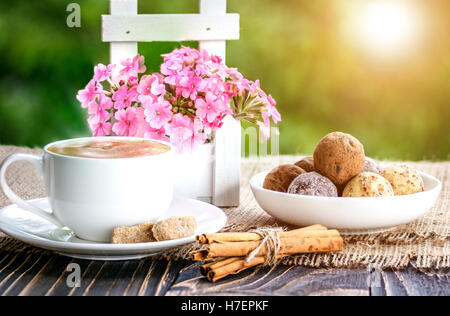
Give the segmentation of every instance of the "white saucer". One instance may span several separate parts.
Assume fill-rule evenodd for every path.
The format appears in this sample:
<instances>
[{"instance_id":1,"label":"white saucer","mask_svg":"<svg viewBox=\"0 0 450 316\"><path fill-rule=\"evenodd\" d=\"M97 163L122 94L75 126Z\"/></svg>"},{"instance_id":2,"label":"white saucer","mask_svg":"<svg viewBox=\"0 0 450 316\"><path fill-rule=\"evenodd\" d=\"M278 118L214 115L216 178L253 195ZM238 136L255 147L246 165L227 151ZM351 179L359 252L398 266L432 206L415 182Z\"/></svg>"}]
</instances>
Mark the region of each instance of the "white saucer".
<instances>
[{"instance_id":1,"label":"white saucer","mask_svg":"<svg viewBox=\"0 0 450 316\"><path fill-rule=\"evenodd\" d=\"M149 256L155 255L170 249L194 242L195 236L175 240L158 242L133 244L110 244L88 241L77 238L71 230L66 228L61 229L39 217L14 205L11 205L0 210L0 230L12 237L37 247L54 251L62 255L80 259L113 261L138 259ZM179 198L175 199L164 217L194 215L198 224L196 234L211 233L217 232L225 226L227 218L221 209L207 203L191 199ZM50 207L47 198L29 201L39 207L49 211Z\"/></svg>"},{"instance_id":2,"label":"white saucer","mask_svg":"<svg viewBox=\"0 0 450 316\"><path fill-rule=\"evenodd\" d=\"M269 171L265 171L254 176L250 181L251 188L258 203L267 213L287 223L299 226L307 226L317 224L321 224L329 228L339 229L343 235L363 234L384 232L403 224L411 222L421 217L430 210L437 200L442 186L439 180L428 174L419 172L424 182L425 188L424 192L407 195L387 197L332 197L310 196L283 193L269 190L263 188L264 179Z\"/></svg>"}]
</instances>

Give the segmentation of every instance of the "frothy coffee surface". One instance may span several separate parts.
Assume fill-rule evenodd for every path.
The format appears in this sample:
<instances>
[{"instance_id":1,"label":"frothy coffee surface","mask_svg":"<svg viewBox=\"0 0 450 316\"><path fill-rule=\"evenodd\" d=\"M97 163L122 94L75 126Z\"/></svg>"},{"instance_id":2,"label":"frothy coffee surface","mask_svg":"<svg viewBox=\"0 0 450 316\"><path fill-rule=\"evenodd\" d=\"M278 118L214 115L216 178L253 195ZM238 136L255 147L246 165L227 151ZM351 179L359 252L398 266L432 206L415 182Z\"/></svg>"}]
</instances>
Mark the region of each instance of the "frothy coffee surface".
<instances>
[{"instance_id":1,"label":"frothy coffee surface","mask_svg":"<svg viewBox=\"0 0 450 316\"><path fill-rule=\"evenodd\" d=\"M169 146L149 140L96 140L88 139L90 140L70 141L55 145L47 149L54 153L67 156L86 158L109 159L128 158L157 155L164 153L170 150Z\"/></svg>"}]
</instances>

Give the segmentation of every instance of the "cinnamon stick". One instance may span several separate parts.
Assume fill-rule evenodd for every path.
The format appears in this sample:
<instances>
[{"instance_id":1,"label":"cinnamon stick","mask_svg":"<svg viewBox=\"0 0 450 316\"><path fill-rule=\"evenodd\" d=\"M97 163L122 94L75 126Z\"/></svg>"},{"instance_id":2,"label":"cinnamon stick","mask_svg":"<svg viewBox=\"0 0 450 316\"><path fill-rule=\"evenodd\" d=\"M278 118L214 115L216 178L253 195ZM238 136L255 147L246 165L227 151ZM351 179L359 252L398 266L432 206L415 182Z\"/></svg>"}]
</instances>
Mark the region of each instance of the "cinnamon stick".
<instances>
[{"instance_id":1,"label":"cinnamon stick","mask_svg":"<svg viewBox=\"0 0 450 316\"><path fill-rule=\"evenodd\" d=\"M216 262L215 261L213 265L209 265L208 270L206 274L207 279L211 282L215 282L231 274L236 274L241 272L247 269L263 263L265 262L265 257L260 256L255 258L249 263L247 263L245 258L232 258L226 259L222 261ZM276 258L281 258L284 256L280 255Z\"/></svg>"},{"instance_id":2,"label":"cinnamon stick","mask_svg":"<svg viewBox=\"0 0 450 316\"><path fill-rule=\"evenodd\" d=\"M200 272L203 276L207 276L208 272L212 270L220 268L220 267L228 265L236 261L241 260L241 258L237 257L233 257L231 258L226 259L219 261L214 261L200 266Z\"/></svg>"},{"instance_id":3,"label":"cinnamon stick","mask_svg":"<svg viewBox=\"0 0 450 316\"><path fill-rule=\"evenodd\" d=\"M326 237L280 238L280 249L279 254L284 255L288 255L304 253L329 252L342 251L343 247L343 239L340 237L336 237ZM220 257L237 257L246 256L259 246L260 242L258 241L244 241L240 242L234 242L212 243L207 250L203 250L195 251L191 253L192 260L208 260ZM264 244L256 256L263 256L267 254L267 248Z\"/></svg>"},{"instance_id":4,"label":"cinnamon stick","mask_svg":"<svg viewBox=\"0 0 450 316\"><path fill-rule=\"evenodd\" d=\"M261 236L256 233L250 233L246 232L242 233L238 232L225 232L227 233L204 234L196 237L197 241L201 244L209 244L223 242L228 242L251 241L256 241L261 240ZM320 232L327 231L327 227L320 225L314 225L310 226L285 232L279 232L279 237L304 237L314 231L318 234L313 236L320 236ZM333 232L339 234L337 231L331 231Z\"/></svg>"}]
</instances>

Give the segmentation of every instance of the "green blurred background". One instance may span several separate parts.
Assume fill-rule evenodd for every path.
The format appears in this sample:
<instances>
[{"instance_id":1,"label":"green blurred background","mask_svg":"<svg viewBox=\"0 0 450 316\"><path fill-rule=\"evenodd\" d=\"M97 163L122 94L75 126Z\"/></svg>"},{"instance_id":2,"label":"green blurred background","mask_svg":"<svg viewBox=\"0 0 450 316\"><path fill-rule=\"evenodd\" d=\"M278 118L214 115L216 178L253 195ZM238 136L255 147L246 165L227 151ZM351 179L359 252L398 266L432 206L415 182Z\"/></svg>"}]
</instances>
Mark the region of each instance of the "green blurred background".
<instances>
[{"instance_id":1,"label":"green blurred background","mask_svg":"<svg viewBox=\"0 0 450 316\"><path fill-rule=\"evenodd\" d=\"M273 95L278 102L283 121L280 126L280 151L284 154L300 153L310 154L318 140L329 131L339 130L353 134L363 142L368 155L382 159L427 160L449 160L450 154L450 0L404 1L418 10L421 18L420 39L402 52L388 58L369 51L356 35L358 27L349 22L360 13L352 10L352 5L365 0L228 0L228 11L241 14L241 40L227 42L227 65L238 68L250 80L260 79L264 90ZM109 56L108 44L101 42L101 14L107 14L109 5L107 0L78 0L82 10L82 28L68 28L66 6L73 1L53 0L27 1L1 0L0 6L0 144L40 146L54 140L89 135L85 110L81 109L74 95L91 79L94 64L108 62ZM198 0L140 0L139 13L198 13ZM150 71L157 71L162 60L160 56L182 43L146 43L139 46L140 53L145 55Z\"/></svg>"}]
</instances>

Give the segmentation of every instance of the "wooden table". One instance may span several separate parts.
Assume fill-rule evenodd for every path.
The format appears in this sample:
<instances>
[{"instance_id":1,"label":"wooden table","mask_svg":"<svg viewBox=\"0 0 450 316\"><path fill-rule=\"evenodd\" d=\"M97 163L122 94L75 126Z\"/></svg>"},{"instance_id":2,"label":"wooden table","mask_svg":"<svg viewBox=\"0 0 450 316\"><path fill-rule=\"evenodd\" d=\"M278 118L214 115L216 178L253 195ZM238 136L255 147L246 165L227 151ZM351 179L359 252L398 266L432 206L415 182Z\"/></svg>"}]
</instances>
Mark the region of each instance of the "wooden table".
<instances>
[{"instance_id":1,"label":"wooden table","mask_svg":"<svg viewBox=\"0 0 450 316\"><path fill-rule=\"evenodd\" d=\"M27 252L6 253L0 249L0 295L34 295L65 296L70 295L79 296L84 295L91 296L102 295L120 296L124 295L161 296L220 295L258 296L287 295L339 295L384 296L399 295L403 296L414 295L450 295L450 281L448 269L437 271L418 271L412 267L399 271L371 271L364 269L315 269L311 268L279 266L275 268L254 268L237 275L228 277L214 284L208 282L198 273L198 263L187 261L171 261L148 258L144 260L108 262L79 260L61 256L48 252ZM79 287L68 287L67 282L75 270L66 271L68 264L78 264L81 277Z\"/></svg>"}]
</instances>

